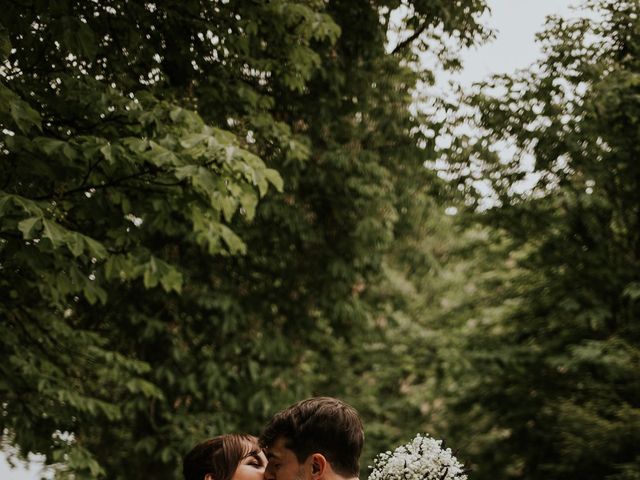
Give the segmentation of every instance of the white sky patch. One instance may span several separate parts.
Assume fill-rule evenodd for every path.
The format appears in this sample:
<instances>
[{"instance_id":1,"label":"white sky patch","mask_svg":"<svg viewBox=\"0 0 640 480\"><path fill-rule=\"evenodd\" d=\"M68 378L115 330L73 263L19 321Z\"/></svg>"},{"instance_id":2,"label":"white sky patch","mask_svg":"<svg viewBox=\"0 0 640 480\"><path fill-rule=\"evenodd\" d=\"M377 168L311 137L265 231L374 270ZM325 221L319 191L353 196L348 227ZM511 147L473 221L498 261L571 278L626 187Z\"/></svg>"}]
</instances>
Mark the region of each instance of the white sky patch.
<instances>
[{"instance_id":1,"label":"white sky patch","mask_svg":"<svg viewBox=\"0 0 640 480\"><path fill-rule=\"evenodd\" d=\"M457 214L458 212L458 211L457 207L453 206L450 206L445 209L445 214L449 216L453 216Z\"/></svg>"},{"instance_id":2,"label":"white sky patch","mask_svg":"<svg viewBox=\"0 0 640 480\"><path fill-rule=\"evenodd\" d=\"M496 38L481 47L463 50L462 58L464 67L460 72L447 75L435 75L440 85L451 79L467 86L497 73L512 73L519 69L527 68L542 56L541 45L535 41L535 35L543 30L546 17L550 15L558 15L564 17L575 17L585 12L575 8L583 2L575 0L487 0L491 11L490 17L485 17L483 21L496 31Z\"/></svg>"},{"instance_id":3,"label":"white sky patch","mask_svg":"<svg viewBox=\"0 0 640 480\"><path fill-rule=\"evenodd\" d=\"M15 468L11 467L6 459L8 455L4 452L0 452L0 477L4 480L38 480L42 478L53 479L53 472L49 470L44 469L44 457L39 455L30 455L28 462L23 462L13 459ZM9 450L9 448L3 445L3 449Z\"/></svg>"}]
</instances>

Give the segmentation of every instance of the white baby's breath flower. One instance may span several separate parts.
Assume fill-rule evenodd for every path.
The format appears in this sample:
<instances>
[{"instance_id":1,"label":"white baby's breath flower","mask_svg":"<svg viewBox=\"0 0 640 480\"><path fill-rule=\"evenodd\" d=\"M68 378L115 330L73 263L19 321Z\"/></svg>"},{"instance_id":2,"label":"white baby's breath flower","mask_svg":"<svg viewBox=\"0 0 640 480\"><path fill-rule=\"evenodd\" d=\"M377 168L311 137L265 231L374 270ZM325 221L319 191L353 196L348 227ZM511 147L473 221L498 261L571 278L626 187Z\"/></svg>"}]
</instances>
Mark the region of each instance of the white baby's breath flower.
<instances>
[{"instance_id":1,"label":"white baby's breath flower","mask_svg":"<svg viewBox=\"0 0 640 480\"><path fill-rule=\"evenodd\" d=\"M437 440L427 435L418 434L412 441L399 447L392 452L387 451L378 455L374 461L371 473L367 480L468 480L463 465L458 461L449 448L444 448L441 440Z\"/></svg>"}]
</instances>

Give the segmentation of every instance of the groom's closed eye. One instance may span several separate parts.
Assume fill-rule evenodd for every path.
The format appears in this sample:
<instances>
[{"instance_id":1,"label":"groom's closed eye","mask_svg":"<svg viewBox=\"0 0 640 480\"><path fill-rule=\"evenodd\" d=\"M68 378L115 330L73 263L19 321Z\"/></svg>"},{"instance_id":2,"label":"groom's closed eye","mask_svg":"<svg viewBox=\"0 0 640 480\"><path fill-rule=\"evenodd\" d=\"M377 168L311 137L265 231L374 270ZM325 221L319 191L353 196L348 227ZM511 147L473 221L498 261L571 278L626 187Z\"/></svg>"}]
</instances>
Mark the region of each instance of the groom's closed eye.
<instances>
[{"instance_id":1,"label":"groom's closed eye","mask_svg":"<svg viewBox=\"0 0 640 480\"><path fill-rule=\"evenodd\" d=\"M271 470L277 470L281 465L281 463L277 461L272 457L268 459L267 469L268 468Z\"/></svg>"}]
</instances>

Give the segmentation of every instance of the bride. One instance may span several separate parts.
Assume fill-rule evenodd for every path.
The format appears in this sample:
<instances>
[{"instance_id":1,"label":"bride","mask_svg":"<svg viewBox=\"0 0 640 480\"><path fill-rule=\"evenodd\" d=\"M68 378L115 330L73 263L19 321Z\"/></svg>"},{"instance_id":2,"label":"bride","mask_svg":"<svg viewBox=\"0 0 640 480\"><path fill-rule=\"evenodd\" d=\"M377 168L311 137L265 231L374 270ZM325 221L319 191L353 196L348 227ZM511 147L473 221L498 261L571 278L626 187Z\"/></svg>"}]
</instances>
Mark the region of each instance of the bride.
<instances>
[{"instance_id":1,"label":"bride","mask_svg":"<svg viewBox=\"0 0 640 480\"><path fill-rule=\"evenodd\" d=\"M267 460L259 445L256 437L244 434L226 434L209 439L197 445L183 458L183 470L184 480L263 480Z\"/></svg>"}]
</instances>

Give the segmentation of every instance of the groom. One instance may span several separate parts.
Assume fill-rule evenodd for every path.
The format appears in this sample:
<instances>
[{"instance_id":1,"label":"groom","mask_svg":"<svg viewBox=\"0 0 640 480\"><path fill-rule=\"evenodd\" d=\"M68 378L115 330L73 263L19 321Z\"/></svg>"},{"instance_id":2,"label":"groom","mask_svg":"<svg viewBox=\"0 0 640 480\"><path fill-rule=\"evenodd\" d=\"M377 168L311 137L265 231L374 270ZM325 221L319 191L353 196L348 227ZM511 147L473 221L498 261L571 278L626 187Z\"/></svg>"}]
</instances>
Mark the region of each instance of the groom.
<instances>
[{"instance_id":1,"label":"groom","mask_svg":"<svg viewBox=\"0 0 640 480\"><path fill-rule=\"evenodd\" d=\"M362 423L355 409L349 405L337 399L329 397L316 397L301 401L276 414L266 427L260 439L268 460L264 476L264 480L357 480L359 473L359 459L362 449L364 438Z\"/></svg>"}]
</instances>

